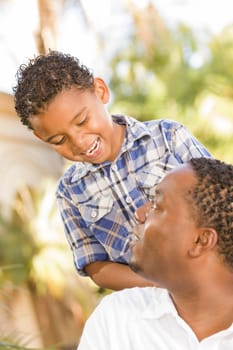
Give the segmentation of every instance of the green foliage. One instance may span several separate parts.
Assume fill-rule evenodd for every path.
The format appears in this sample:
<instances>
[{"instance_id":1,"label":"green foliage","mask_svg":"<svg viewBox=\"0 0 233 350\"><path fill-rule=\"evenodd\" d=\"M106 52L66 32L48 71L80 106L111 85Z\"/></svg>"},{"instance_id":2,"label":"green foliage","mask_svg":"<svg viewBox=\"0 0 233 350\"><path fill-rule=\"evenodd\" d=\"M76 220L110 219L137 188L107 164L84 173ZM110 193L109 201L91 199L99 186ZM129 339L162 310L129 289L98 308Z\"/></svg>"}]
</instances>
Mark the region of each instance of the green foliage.
<instances>
[{"instance_id":1,"label":"green foliage","mask_svg":"<svg viewBox=\"0 0 233 350\"><path fill-rule=\"evenodd\" d=\"M159 115L175 103L184 108L194 103L196 97L202 90L205 85L205 67L193 67L191 64L191 59L197 52L197 44L191 30L184 26L180 26L175 33L170 33L166 30L161 31L155 36L155 40L150 42L150 48L143 46L135 35L131 39L131 43L126 50L117 54L111 62L112 72L110 83L111 88L114 92L114 105L119 103L123 105L124 109L128 109L136 103L138 110L135 116L140 119L147 119L151 111L155 112L149 118ZM157 39L159 34L160 40Z\"/></svg>"},{"instance_id":2,"label":"green foliage","mask_svg":"<svg viewBox=\"0 0 233 350\"><path fill-rule=\"evenodd\" d=\"M21 221L19 217L14 219L8 220L0 215L0 244L2 248L0 252L0 282L8 280L12 281L16 284L20 284L28 278L29 272L31 268L31 263L33 256L37 253L38 249L35 242L25 226Z\"/></svg>"},{"instance_id":3,"label":"green foliage","mask_svg":"<svg viewBox=\"0 0 233 350\"><path fill-rule=\"evenodd\" d=\"M6 338L7 339L1 339L0 342L0 350L55 350L59 348L57 347L52 347L40 349L37 348L37 349L30 348L22 345L18 345L13 343L12 342L10 339Z\"/></svg>"},{"instance_id":4,"label":"green foliage","mask_svg":"<svg viewBox=\"0 0 233 350\"><path fill-rule=\"evenodd\" d=\"M225 28L218 36L214 37L210 40L209 46L211 54L211 57L208 64L209 66L209 73L207 77L208 82L208 86L211 91L216 94L233 99L233 25Z\"/></svg>"},{"instance_id":5,"label":"green foliage","mask_svg":"<svg viewBox=\"0 0 233 350\"><path fill-rule=\"evenodd\" d=\"M89 315L100 298L96 285L85 278L79 277L75 271L70 250L64 237L63 228L60 215L54 199L55 188L56 184L49 181L41 184L40 188L33 190L26 187L22 188L15 201L11 214L7 216L0 215L0 243L2 248L0 254L0 311L5 319L10 319L16 309L11 310L11 299L17 303L21 301L20 296L25 295L32 301L31 311L35 316L41 329L40 337L45 345L60 343L59 347L52 347L51 349L61 348L61 344L69 343L79 338L83 322ZM0 324L0 350L9 348L27 350L33 350L28 347L28 338L34 336L21 331L16 324L14 332L8 334L4 325ZM52 326L51 339L46 339L44 327L51 322L56 323L56 328ZM62 324L64 328L69 327L69 334L67 338L58 331ZM58 315L64 315L64 319L55 319ZM47 312L42 306L47 305ZM73 333L73 339L69 338Z\"/></svg>"},{"instance_id":6,"label":"green foliage","mask_svg":"<svg viewBox=\"0 0 233 350\"><path fill-rule=\"evenodd\" d=\"M233 27L226 28L219 36L209 38L209 47L201 48L199 40L195 35L192 29L180 23L176 28L168 29L151 5L137 13L134 29L128 43L127 48L117 53L111 62L111 70L110 87L114 94L111 107L111 113L124 113L132 116L140 120L158 119L163 118L176 119L185 125L212 153L216 157L226 161L233 162L232 142L233 118L233 62ZM214 107L206 114L203 110L209 99L210 95ZM227 127L218 127L221 123Z\"/></svg>"}]
</instances>

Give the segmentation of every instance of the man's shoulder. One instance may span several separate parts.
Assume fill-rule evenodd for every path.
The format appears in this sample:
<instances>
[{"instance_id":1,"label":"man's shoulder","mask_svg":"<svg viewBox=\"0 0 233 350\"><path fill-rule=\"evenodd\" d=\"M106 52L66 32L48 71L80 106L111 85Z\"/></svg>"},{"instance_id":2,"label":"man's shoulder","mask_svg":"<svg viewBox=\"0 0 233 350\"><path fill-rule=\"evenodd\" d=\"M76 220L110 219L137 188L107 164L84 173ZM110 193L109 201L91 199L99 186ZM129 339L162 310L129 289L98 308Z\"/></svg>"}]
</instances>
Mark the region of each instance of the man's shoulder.
<instances>
[{"instance_id":1,"label":"man's shoulder","mask_svg":"<svg viewBox=\"0 0 233 350\"><path fill-rule=\"evenodd\" d=\"M135 288L130 288L119 291L114 292L108 295L103 298L101 303L103 308L109 308L110 304L115 310L123 310L128 313L130 309L134 313L136 309L138 312L144 310L153 300L158 293L158 289L153 287L133 287ZM160 292L161 294L161 289Z\"/></svg>"}]
</instances>

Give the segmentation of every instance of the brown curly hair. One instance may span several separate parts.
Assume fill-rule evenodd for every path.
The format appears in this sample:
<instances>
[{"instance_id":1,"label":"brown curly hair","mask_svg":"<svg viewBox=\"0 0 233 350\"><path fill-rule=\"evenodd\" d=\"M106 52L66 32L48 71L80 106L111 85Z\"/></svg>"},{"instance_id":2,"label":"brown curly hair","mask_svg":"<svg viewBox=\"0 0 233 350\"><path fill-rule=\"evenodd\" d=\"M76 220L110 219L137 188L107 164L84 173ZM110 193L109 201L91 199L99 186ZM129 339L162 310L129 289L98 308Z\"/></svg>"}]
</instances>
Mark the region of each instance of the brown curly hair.
<instances>
[{"instance_id":1,"label":"brown curly hair","mask_svg":"<svg viewBox=\"0 0 233 350\"><path fill-rule=\"evenodd\" d=\"M16 74L17 84L13 89L15 105L15 109L23 124L28 126L32 130L32 126L30 122L30 117L34 116L44 111L53 98L57 96L60 92L73 86L80 90L91 89L93 88L94 80L93 73L85 66L80 63L79 59L67 54L56 51L49 51L48 54L38 56L29 60L28 64L22 64L19 68Z\"/></svg>"},{"instance_id":2,"label":"brown curly hair","mask_svg":"<svg viewBox=\"0 0 233 350\"><path fill-rule=\"evenodd\" d=\"M219 254L221 254L225 262L233 269L233 165L227 164L219 160L203 158L193 158L188 163L190 164L196 175L198 180L196 184L189 194L195 219L199 227L210 227L215 229L218 235L218 241L217 245Z\"/></svg>"}]
</instances>

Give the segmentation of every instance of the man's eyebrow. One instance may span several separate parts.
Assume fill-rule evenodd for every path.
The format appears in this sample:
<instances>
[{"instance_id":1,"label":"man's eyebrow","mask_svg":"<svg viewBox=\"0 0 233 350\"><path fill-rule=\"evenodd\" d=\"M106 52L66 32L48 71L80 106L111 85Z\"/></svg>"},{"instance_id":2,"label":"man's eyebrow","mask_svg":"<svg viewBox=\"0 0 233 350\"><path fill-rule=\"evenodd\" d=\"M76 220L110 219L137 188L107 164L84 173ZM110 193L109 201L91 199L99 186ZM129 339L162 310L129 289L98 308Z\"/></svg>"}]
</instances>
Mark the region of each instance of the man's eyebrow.
<instances>
[{"instance_id":1,"label":"man's eyebrow","mask_svg":"<svg viewBox=\"0 0 233 350\"><path fill-rule=\"evenodd\" d=\"M86 109L85 105L71 120L71 123L75 121L76 119L76 118L80 117L80 116L84 111ZM45 138L45 142L49 142L54 138L57 136L61 135L60 134L57 134L49 136L46 140Z\"/></svg>"},{"instance_id":2,"label":"man's eyebrow","mask_svg":"<svg viewBox=\"0 0 233 350\"><path fill-rule=\"evenodd\" d=\"M157 186L155 190L155 195L160 195L163 193L161 191Z\"/></svg>"},{"instance_id":3,"label":"man's eyebrow","mask_svg":"<svg viewBox=\"0 0 233 350\"><path fill-rule=\"evenodd\" d=\"M164 196L164 194L162 190L159 189L161 188L156 187L155 190L155 199L158 200L158 199L161 200L162 200L162 199Z\"/></svg>"}]
</instances>

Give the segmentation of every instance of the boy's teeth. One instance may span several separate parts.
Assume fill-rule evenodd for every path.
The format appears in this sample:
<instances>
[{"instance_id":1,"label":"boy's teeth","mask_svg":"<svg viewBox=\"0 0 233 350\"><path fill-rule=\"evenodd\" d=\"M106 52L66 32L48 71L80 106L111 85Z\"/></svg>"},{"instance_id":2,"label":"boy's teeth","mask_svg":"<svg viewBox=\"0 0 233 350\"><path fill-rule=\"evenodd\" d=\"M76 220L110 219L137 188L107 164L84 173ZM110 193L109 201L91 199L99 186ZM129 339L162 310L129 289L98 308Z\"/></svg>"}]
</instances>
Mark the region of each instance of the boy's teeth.
<instances>
[{"instance_id":1,"label":"boy's teeth","mask_svg":"<svg viewBox=\"0 0 233 350\"><path fill-rule=\"evenodd\" d=\"M86 154L90 154L96 147L97 143L97 140L96 140L93 145L86 153Z\"/></svg>"}]
</instances>

